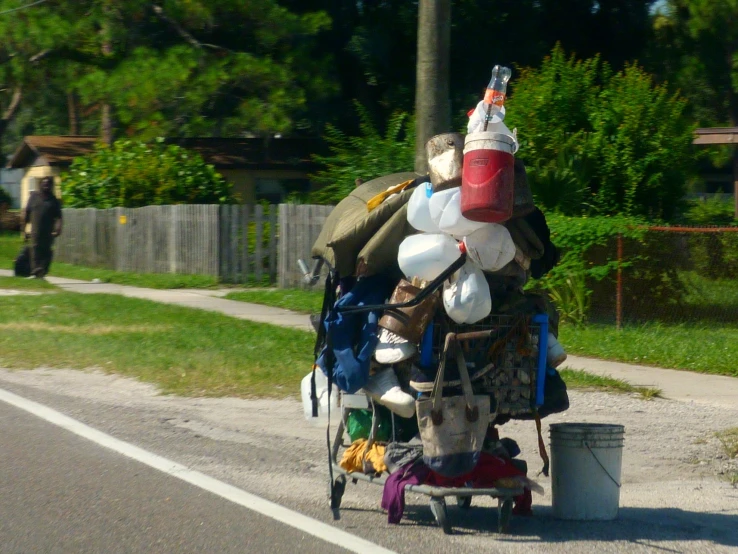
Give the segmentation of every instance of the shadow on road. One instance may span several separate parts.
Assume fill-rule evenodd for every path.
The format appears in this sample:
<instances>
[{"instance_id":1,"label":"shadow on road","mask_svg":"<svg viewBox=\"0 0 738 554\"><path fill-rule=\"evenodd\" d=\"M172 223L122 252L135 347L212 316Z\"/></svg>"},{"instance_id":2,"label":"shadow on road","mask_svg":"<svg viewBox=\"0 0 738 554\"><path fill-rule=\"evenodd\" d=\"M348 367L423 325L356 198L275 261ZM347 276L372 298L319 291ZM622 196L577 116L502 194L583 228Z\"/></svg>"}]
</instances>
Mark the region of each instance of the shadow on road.
<instances>
[{"instance_id":1,"label":"shadow on road","mask_svg":"<svg viewBox=\"0 0 738 554\"><path fill-rule=\"evenodd\" d=\"M730 513L712 513L694 512L678 508L641 508L621 507L617 520L605 522L564 521L553 518L551 507L536 506L532 517L513 517L509 535L499 536L494 532L497 526L497 509L490 507L474 507L467 511L463 511L448 502L448 517L455 534L491 534L500 541L544 543L603 541L612 542L652 543L677 541L681 542L704 541L728 547L738 547L738 516ZM428 506L420 505L407 505L402 525L435 526L435 522ZM662 548L667 552L673 551L668 548ZM650 543L650 548L659 548Z\"/></svg>"}]
</instances>

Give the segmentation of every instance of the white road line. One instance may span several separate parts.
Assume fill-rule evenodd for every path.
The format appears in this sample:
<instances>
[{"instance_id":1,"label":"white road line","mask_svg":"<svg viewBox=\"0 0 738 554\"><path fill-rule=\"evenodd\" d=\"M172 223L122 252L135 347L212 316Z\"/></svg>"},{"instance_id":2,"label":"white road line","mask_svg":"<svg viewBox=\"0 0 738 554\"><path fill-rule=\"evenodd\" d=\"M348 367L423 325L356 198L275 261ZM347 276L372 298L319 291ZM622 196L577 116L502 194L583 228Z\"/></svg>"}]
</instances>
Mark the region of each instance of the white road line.
<instances>
[{"instance_id":1,"label":"white road line","mask_svg":"<svg viewBox=\"0 0 738 554\"><path fill-rule=\"evenodd\" d=\"M0 388L0 400L25 411L99 445L217 495L225 499L325 541L359 554L394 554L393 552L361 538L247 492L175 462L113 437L41 404L26 399Z\"/></svg>"}]
</instances>

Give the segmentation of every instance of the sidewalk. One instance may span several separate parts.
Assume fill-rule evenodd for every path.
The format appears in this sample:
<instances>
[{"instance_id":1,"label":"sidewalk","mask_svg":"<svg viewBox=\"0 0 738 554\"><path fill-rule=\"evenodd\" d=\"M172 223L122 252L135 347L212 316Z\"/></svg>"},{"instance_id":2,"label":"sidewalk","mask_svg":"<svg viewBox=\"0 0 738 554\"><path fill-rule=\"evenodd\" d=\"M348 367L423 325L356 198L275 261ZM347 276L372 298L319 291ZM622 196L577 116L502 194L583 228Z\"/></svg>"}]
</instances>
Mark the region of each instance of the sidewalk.
<instances>
[{"instance_id":1,"label":"sidewalk","mask_svg":"<svg viewBox=\"0 0 738 554\"><path fill-rule=\"evenodd\" d=\"M85 294L116 294L128 297L222 313L235 318L311 331L314 330L307 315L268 306L224 299L217 296L226 294L220 291L189 289L152 289L106 283L100 283L55 277L47 277L47 281L67 291ZM0 276L11 277L12 271L0 270Z\"/></svg>"},{"instance_id":2,"label":"sidewalk","mask_svg":"<svg viewBox=\"0 0 738 554\"><path fill-rule=\"evenodd\" d=\"M595 374L624 380L634 385L653 387L661 389L664 397L672 399L734 408L738 406L738 378L713 375L613 362L570 355L562 367L583 370ZM218 298L227 292L221 291L190 289L176 289L162 290L76 280L48 276L49 282L67 291L88 294L100 293L115 294L220 313L241 319L312 331L312 326L307 315L273 307ZM12 276L12 271L0 270L0 276Z\"/></svg>"}]
</instances>

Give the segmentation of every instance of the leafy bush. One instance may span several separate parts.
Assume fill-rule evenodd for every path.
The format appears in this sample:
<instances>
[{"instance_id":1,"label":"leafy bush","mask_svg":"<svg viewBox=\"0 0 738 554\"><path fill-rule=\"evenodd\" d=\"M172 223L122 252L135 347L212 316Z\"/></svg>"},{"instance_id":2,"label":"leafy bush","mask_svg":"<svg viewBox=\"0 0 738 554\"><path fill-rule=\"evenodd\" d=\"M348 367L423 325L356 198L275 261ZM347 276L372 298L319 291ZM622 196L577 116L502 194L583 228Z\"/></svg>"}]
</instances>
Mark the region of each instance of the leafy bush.
<instances>
[{"instance_id":1,"label":"leafy bush","mask_svg":"<svg viewBox=\"0 0 738 554\"><path fill-rule=\"evenodd\" d=\"M64 176L62 184L63 196L66 207L82 208L87 207L102 208L125 207L132 208L151 205L190 204L221 204L234 202L231 186L209 165L197 154L175 145L167 145L160 139L151 144L122 140L116 142L110 147L99 145L94 153L84 157L75 159L68 174Z\"/></svg>"},{"instance_id":2,"label":"leafy bush","mask_svg":"<svg viewBox=\"0 0 738 554\"><path fill-rule=\"evenodd\" d=\"M593 214L623 214L667 219L674 215L683 197L687 178L692 172L693 157L691 153L693 127L684 116L686 101L677 95L670 94L665 86L655 85L650 75L634 65L627 66L622 72L615 73L597 57L582 61L567 57L561 47L557 46L539 69L523 69L514 82L514 90L508 103L508 126L518 126L521 148L518 155L526 161L534 194L543 207L570 215Z\"/></svg>"},{"instance_id":3,"label":"leafy bush","mask_svg":"<svg viewBox=\"0 0 738 554\"><path fill-rule=\"evenodd\" d=\"M727 201L720 196L716 195L706 199L702 199L694 200L689 203L684 215L684 219L687 224L701 226L725 226L738 225L738 220L735 219L735 208L732 201Z\"/></svg>"},{"instance_id":4,"label":"leafy bush","mask_svg":"<svg viewBox=\"0 0 738 554\"><path fill-rule=\"evenodd\" d=\"M690 269L709 279L738 278L738 233L694 233L687 238L691 260ZM731 226L738 225L735 215L733 201L727 201L721 196L714 196L710 198L691 201L683 217L685 224L700 226Z\"/></svg>"},{"instance_id":5,"label":"leafy bush","mask_svg":"<svg viewBox=\"0 0 738 554\"><path fill-rule=\"evenodd\" d=\"M326 126L325 139L332 153L327 156L314 156L315 161L324 165L324 169L311 176L315 183L325 185L310 196L313 202L325 204L336 203L349 194L355 187L356 178L366 181L388 174L405 171L412 171L414 164L414 124L412 118L404 112L395 112L388 120L384 137L377 128L367 110L357 102L355 106L360 122L361 136L348 136L342 131L331 125Z\"/></svg>"},{"instance_id":6,"label":"leafy bush","mask_svg":"<svg viewBox=\"0 0 738 554\"><path fill-rule=\"evenodd\" d=\"M562 320L577 324L585 322L588 318L611 320L615 315L616 293L616 277L618 266L617 238L622 236L624 253L621 265L623 269L623 312L629 319L652 319L654 306L677 306L683 303L687 292L679 273L688 266L688 257L677 255L685 250L679 243L680 237L673 234L648 232L643 219L621 216L569 217L554 213L546 216L552 235L552 241L562 250L561 262L548 274L538 281L530 283L530 287L545 290L558 308Z\"/></svg>"}]
</instances>

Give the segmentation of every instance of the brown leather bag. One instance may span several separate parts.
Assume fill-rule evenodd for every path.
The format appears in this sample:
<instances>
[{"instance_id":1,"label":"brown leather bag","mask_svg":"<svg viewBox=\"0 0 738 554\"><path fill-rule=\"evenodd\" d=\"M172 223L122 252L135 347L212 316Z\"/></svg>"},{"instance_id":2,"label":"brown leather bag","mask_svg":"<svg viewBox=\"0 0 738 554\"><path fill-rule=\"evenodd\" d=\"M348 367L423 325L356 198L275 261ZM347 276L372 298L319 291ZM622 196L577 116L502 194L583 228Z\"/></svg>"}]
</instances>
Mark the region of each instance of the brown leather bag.
<instances>
[{"instance_id":1,"label":"brown leather bag","mask_svg":"<svg viewBox=\"0 0 738 554\"><path fill-rule=\"evenodd\" d=\"M434 292L417 305L412 307L386 310L379 322L379 326L392 332L414 344L419 343L427 326L432 320L439 303L438 293ZM410 301L419 294L421 288L403 279L399 283L395 289L390 300L390 304L396 304Z\"/></svg>"}]
</instances>

